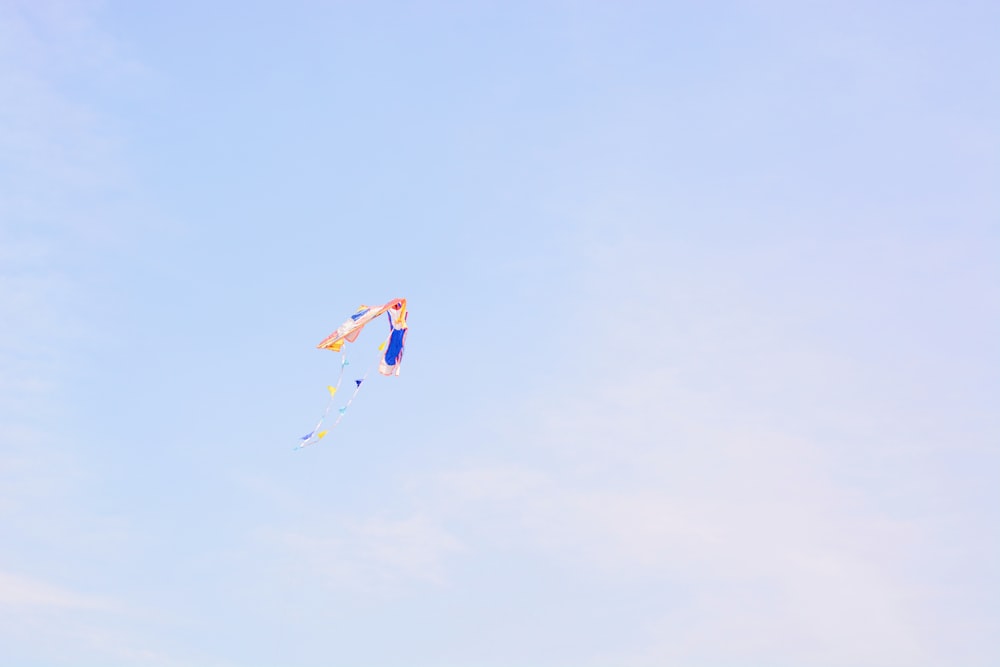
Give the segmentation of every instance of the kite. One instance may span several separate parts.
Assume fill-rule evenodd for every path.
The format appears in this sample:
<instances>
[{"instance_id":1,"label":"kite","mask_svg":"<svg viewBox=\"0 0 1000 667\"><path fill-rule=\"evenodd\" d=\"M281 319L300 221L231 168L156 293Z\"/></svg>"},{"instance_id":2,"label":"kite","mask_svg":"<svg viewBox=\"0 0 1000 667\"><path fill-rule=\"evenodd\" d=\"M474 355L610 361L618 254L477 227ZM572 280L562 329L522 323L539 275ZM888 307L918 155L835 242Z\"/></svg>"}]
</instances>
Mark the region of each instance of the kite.
<instances>
[{"instance_id":1,"label":"kite","mask_svg":"<svg viewBox=\"0 0 1000 667\"><path fill-rule=\"evenodd\" d=\"M360 378L354 380L355 386L353 392L344 404L339 407L337 416L332 424L326 429L321 429L337 400L337 393L341 386L349 362L343 349L345 343L355 343L365 326L383 314L387 314L390 327L389 337L379 345L378 372L386 376L399 375L407 329L407 305L405 299L395 299L380 306L371 306L363 305L332 333L318 344L317 348L341 353L340 371L336 384L327 387L330 397L326 408L316 425L309 433L301 437L296 450L318 442L340 423L370 373L370 369Z\"/></svg>"}]
</instances>

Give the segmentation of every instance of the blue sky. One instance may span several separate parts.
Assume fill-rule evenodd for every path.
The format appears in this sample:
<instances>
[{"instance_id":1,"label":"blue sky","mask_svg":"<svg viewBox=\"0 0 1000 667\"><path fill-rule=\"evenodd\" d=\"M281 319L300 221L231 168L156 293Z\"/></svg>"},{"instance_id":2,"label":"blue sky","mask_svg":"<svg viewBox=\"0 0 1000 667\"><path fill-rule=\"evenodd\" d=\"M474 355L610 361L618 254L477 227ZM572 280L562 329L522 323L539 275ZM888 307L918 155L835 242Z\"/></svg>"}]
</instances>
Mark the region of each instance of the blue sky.
<instances>
[{"instance_id":1,"label":"blue sky","mask_svg":"<svg viewBox=\"0 0 1000 667\"><path fill-rule=\"evenodd\" d=\"M328 666L687 667L983 667L1000 663L1000 497L995 480L1000 460L1000 92L995 2L444 3L26 2L0 1L0 528L0 662L28 667L146 665L158 667ZM407 297L411 327L401 377L370 379L344 421L319 447L291 451L322 411L340 360L314 346L359 305ZM371 332L351 349L359 368L381 338Z\"/></svg>"}]
</instances>

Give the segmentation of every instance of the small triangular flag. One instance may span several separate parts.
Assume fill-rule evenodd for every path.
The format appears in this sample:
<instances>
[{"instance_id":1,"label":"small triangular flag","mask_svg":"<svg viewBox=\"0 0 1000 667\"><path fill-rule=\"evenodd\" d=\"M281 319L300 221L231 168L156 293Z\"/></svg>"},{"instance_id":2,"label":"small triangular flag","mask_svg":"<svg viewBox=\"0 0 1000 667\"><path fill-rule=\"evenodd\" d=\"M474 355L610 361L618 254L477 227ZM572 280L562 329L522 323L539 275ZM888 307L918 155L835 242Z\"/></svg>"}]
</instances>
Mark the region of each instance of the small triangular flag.
<instances>
[{"instance_id":1,"label":"small triangular flag","mask_svg":"<svg viewBox=\"0 0 1000 667\"><path fill-rule=\"evenodd\" d=\"M318 438L316 439L321 439L329 432L326 430L319 432L316 437Z\"/></svg>"},{"instance_id":2,"label":"small triangular flag","mask_svg":"<svg viewBox=\"0 0 1000 667\"><path fill-rule=\"evenodd\" d=\"M345 407L347 406L339 408L339 412L340 414L344 414L345 413L347 408Z\"/></svg>"},{"instance_id":3,"label":"small triangular flag","mask_svg":"<svg viewBox=\"0 0 1000 667\"><path fill-rule=\"evenodd\" d=\"M363 379L359 379L355 380L357 386L358 386L359 388L363 381Z\"/></svg>"},{"instance_id":4,"label":"small triangular flag","mask_svg":"<svg viewBox=\"0 0 1000 667\"><path fill-rule=\"evenodd\" d=\"M337 388L333 386L328 386L328 390L331 396L331 397L335 395Z\"/></svg>"}]
</instances>

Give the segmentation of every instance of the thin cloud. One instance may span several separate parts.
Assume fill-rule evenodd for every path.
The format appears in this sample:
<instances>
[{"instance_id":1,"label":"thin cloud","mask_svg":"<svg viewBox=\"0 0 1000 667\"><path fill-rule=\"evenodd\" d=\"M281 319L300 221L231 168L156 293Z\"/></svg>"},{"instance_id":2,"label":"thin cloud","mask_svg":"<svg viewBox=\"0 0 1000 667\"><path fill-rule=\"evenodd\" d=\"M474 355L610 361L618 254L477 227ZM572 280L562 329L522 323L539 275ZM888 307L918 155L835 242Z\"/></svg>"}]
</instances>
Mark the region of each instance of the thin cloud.
<instances>
[{"instance_id":1,"label":"thin cloud","mask_svg":"<svg viewBox=\"0 0 1000 667\"><path fill-rule=\"evenodd\" d=\"M464 549L461 540L435 521L422 514L404 518L374 517L364 520L344 520L331 527L305 532L285 532L268 535L264 539L274 545L300 569L318 575L329 587L384 594L389 594L413 584L443 585L447 578L447 560Z\"/></svg>"},{"instance_id":2,"label":"thin cloud","mask_svg":"<svg viewBox=\"0 0 1000 667\"><path fill-rule=\"evenodd\" d=\"M72 610L112 611L120 608L118 604L104 597L81 593L34 578L9 572L0 571L0 606L27 609Z\"/></svg>"}]
</instances>

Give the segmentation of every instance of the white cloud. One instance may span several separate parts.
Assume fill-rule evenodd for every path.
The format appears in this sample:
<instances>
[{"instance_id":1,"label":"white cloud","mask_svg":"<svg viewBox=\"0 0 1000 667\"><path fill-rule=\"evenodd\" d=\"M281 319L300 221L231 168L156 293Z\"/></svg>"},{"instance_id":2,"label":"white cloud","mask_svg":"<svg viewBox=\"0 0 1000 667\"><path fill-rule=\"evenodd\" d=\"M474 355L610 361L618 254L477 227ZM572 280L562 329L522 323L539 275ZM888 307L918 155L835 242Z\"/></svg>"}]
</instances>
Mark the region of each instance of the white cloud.
<instances>
[{"instance_id":1,"label":"white cloud","mask_svg":"<svg viewBox=\"0 0 1000 667\"><path fill-rule=\"evenodd\" d=\"M161 667L188 665L193 663L172 656L144 641L139 633L127 631L122 627L138 618L148 619L149 615L108 596L84 592L35 577L6 571L0 571L0 641L4 646L3 658L17 664L50 664L54 665L115 664L142 665Z\"/></svg>"},{"instance_id":2,"label":"white cloud","mask_svg":"<svg viewBox=\"0 0 1000 667\"><path fill-rule=\"evenodd\" d=\"M933 489L960 488L961 478L943 478L932 457L961 446L984 462L992 460L989 416L956 406L938 386L974 395L975 376L956 373L952 355L921 328L925 314L912 299L924 281L924 255L948 266L983 259L975 246L959 242L948 257L936 256L932 237L878 262L846 240L832 253L801 257L795 241L781 240L729 256L709 257L703 267L641 238L595 248L596 280L568 309L578 340L559 349L563 359L574 359L494 417L497 441L480 445L491 456L420 482L431 491L421 501L468 545L469 554L498 550L555 565L587 584L669 586L678 597L648 602L627 623L645 628L646 642L603 657L607 664L728 664L909 666L941 664L953 655L975 656L973 664L989 664L990 636L981 629L989 614L976 601L985 558L970 559L970 576L954 580L951 549L940 536L957 535L972 547L996 510L957 501L928 501ZM825 283L839 274L837 253L859 267L846 286ZM955 279L932 299L945 304L948 292L963 293L965 279ZM799 284L782 285L774 262L793 268ZM945 326L940 332L961 341L965 330ZM955 522L956 510L969 521L960 530Z\"/></svg>"},{"instance_id":3,"label":"white cloud","mask_svg":"<svg viewBox=\"0 0 1000 667\"><path fill-rule=\"evenodd\" d=\"M87 344L87 310L95 296L88 288L103 259L99 251L120 227L121 189L127 174L110 120L99 111L102 88L123 71L111 41L94 20L98 2L0 2L0 125L0 499L0 532L4 537L3 566L24 569L30 563L32 575L0 570L0 638L5 659L24 664L78 664L136 658L138 665L157 661L124 627L130 608L100 590L83 590L109 550L122 545L120 520L93 509L99 502L80 481L92 479L93 466L78 451L79 439L65 436L73 413L64 396Z\"/></svg>"},{"instance_id":4,"label":"white cloud","mask_svg":"<svg viewBox=\"0 0 1000 667\"><path fill-rule=\"evenodd\" d=\"M363 520L344 520L308 531L282 532L266 534L263 539L275 545L302 571L318 577L329 587L373 593L390 594L415 583L445 584L446 580L446 559L464 549L460 539L423 514L400 519L379 516Z\"/></svg>"},{"instance_id":5,"label":"white cloud","mask_svg":"<svg viewBox=\"0 0 1000 667\"><path fill-rule=\"evenodd\" d=\"M23 575L0 571L0 606L20 608L35 608L64 610L69 609L81 609L107 611L114 609L116 605L104 597L83 594Z\"/></svg>"},{"instance_id":6,"label":"white cloud","mask_svg":"<svg viewBox=\"0 0 1000 667\"><path fill-rule=\"evenodd\" d=\"M609 657L618 663L627 655L638 664L713 664L712 661L788 658L788 664L922 664L919 629L907 606L913 591L894 571L894 563L917 543L913 529L904 522L893 522L875 512L854 491L837 487L825 474L822 461L809 453L810 444L779 433L755 432L750 428L708 429L695 440L690 435L657 439L661 415L650 413L643 419L599 400L584 401L562 415L579 427L568 435L563 427L535 433L518 451L535 450L544 462L536 466L476 467L451 472L432 481L441 491L437 501L443 513L462 526L471 550L501 548L557 563L581 578L609 582L667 582L684 591L685 604L664 600L659 614L631 619L647 628L649 645ZM609 438L607 424L623 425ZM591 439L584 434L594 425Z\"/></svg>"}]
</instances>

